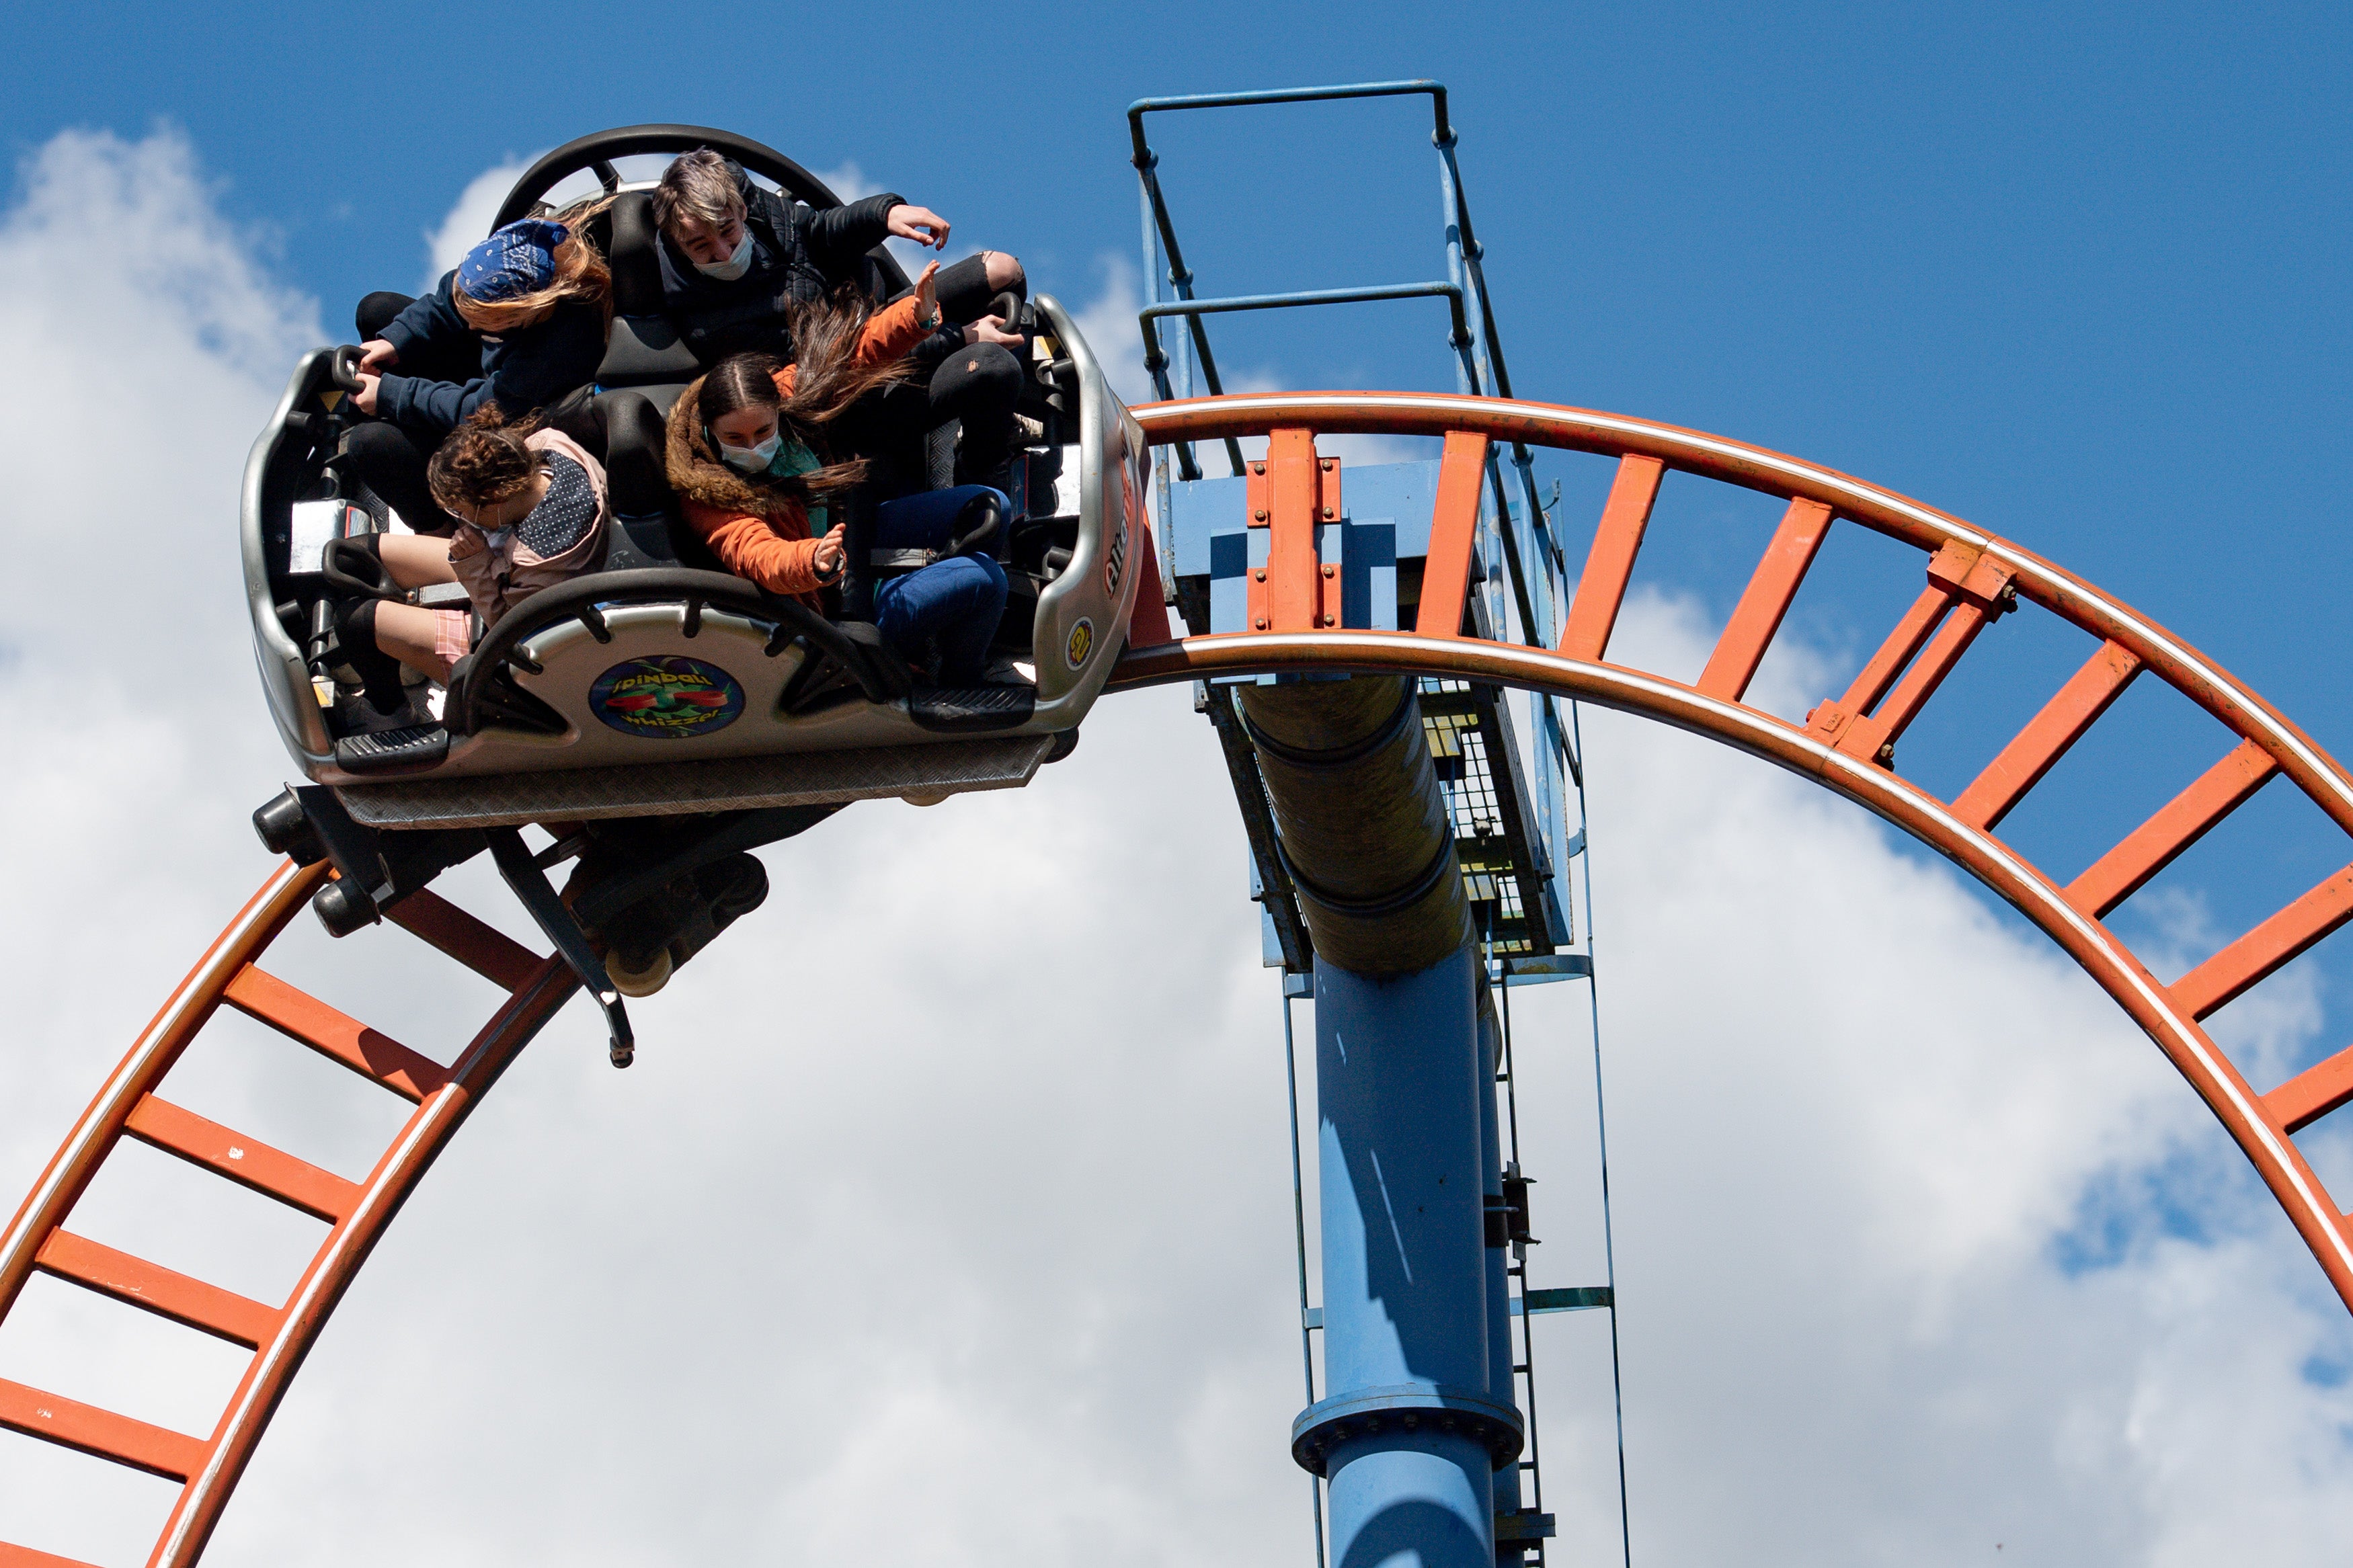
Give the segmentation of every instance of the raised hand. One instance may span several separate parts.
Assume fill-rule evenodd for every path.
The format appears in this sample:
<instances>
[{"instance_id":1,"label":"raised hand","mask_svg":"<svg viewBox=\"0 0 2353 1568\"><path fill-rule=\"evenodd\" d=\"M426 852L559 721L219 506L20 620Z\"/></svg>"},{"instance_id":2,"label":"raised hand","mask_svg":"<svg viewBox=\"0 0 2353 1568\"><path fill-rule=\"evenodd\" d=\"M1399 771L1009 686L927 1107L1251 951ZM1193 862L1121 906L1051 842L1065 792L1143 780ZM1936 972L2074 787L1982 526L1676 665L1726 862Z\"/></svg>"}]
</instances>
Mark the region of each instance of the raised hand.
<instances>
[{"instance_id":1,"label":"raised hand","mask_svg":"<svg viewBox=\"0 0 2353 1568\"><path fill-rule=\"evenodd\" d=\"M814 571L820 581L827 581L839 574L845 563L845 526L837 523L818 543L813 561Z\"/></svg>"},{"instance_id":2,"label":"raised hand","mask_svg":"<svg viewBox=\"0 0 2353 1568\"><path fill-rule=\"evenodd\" d=\"M891 208L886 215L886 229L892 237L912 240L927 247L944 249L951 227L947 221L929 209L902 203Z\"/></svg>"}]
</instances>

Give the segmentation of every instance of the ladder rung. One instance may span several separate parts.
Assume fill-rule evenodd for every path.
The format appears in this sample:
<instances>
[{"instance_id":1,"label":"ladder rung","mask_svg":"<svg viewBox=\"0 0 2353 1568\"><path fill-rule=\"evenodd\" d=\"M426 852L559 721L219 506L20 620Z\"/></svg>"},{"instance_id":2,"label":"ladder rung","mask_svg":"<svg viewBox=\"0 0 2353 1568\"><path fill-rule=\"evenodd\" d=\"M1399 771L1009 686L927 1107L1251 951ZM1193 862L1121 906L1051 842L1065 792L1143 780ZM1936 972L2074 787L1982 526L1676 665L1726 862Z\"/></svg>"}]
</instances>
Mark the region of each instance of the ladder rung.
<instances>
[{"instance_id":1,"label":"ladder rung","mask_svg":"<svg viewBox=\"0 0 2353 1568\"><path fill-rule=\"evenodd\" d=\"M1495 1539L1500 1542L1521 1541L1533 1542L1555 1534L1556 1527L1556 1516L1531 1509L1524 1509L1514 1512L1498 1513L1495 1519Z\"/></svg>"},{"instance_id":2,"label":"ladder rung","mask_svg":"<svg viewBox=\"0 0 2353 1568\"><path fill-rule=\"evenodd\" d=\"M1739 702L1796 595L1831 525L1832 509L1819 501L1799 497L1791 501L1696 684L1700 692L1729 701Z\"/></svg>"},{"instance_id":3,"label":"ladder rung","mask_svg":"<svg viewBox=\"0 0 2353 1568\"><path fill-rule=\"evenodd\" d=\"M1614 1308L1614 1289L1605 1286L1525 1290L1524 1296L1510 1302L1510 1314L1515 1316L1599 1308Z\"/></svg>"},{"instance_id":4,"label":"ladder rung","mask_svg":"<svg viewBox=\"0 0 2353 1568\"><path fill-rule=\"evenodd\" d=\"M52 1232L35 1256L37 1268L124 1303L256 1351L276 1331L283 1314L261 1303L61 1229Z\"/></svg>"},{"instance_id":5,"label":"ladder rung","mask_svg":"<svg viewBox=\"0 0 2353 1568\"><path fill-rule=\"evenodd\" d=\"M1621 458L1568 611L1558 652L1568 658L1599 662L1605 655L1665 471L1662 459L1630 454Z\"/></svg>"},{"instance_id":6,"label":"ladder rung","mask_svg":"<svg viewBox=\"0 0 2353 1568\"><path fill-rule=\"evenodd\" d=\"M0 1378L0 1427L183 1483L197 1473L208 1454L208 1445L202 1440L47 1393Z\"/></svg>"},{"instance_id":7,"label":"ladder rung","mask_svg":"<svg viewBox=\"0 0 2353 1568\"><path fill-rule=\"evenodd\" d=\"M2203 1019L2256 984L2353 917L2353 866L2349 866L2312 889L2186 974L2168 988L2175 1002L2194 1017Z\"/></svg>"},{"instance_id":8,"label":"ladder rung","mask_svg":"<svg viewBox=\"0 0 2353 1568\"><path fill-rule=\"evenodd\" d=\"M2277 770L2276 761L2252 741L2244 741L2074 880L2064 890L2067 900L2095 919L2102 919L2261 788Z\"/></svg>"},{"instance_id":9,"label":"ladder rung","mask_svg":"<svg viewBox=\"0 0 2353 1568\"><path fill-rule=\"evenodd\" d=\"M1968 825L1990 831L2122 694L2142 666L2138 657L2114 641L2105 643L1953 802L1953 815Z\"/></svg>"},{"instance_id":10,"label":"ladder rung","mask_svg":"<svg viewBox=\"0 0 2353 1568\"><path fill-rule=\"evenodd\" d=\"M363 1190L355 1184L149 1094L136 1105L125 1121L125 1131L141 1141L331 1224L339 1222L357 1205Z\"/></svg>"},{"instance_id":11,"label":"ladder rung","mask_svg":"<svg viewBox=\"0 0 2353 1568\"><path fill-rule=\"evenodd\" d=\"M544 960L471 914L427 889L418 889L384 911L385 918L487 979L511 992L520 989L540 967Z\"/></svg>"},{"instance_id":12,"label":"ladder rung","mask_svg":"<svg viewBox=\"0 0 2353 1568\"><path fill-rule=\"evenodd\" d=\"M2262 1097L2265 1107L2291 1134L2353 1100L2353 1047L2347 1047Z\"/></svg>"},{"instance_id":13,"label":"ladder rung","mask_svg":"<svg viewBox=\"0 0 2353 1568\"><path fill-rule=\"evenodd\" d=\"M1448 433L1443 447L1415 631L1425 637L1460 636L1478 523L1484 468L1489 446L1488 437L1460 431Z\"/></svg>"},{"instance_id":14,"label":"ladder rung","mask_svg":"<svg viewBox=\"0 0 2353 1568\"><path fill-rule=\"evenodd\" d=\"M252 964L248 966L224 989L224 999L243 1012L414 1102L419 1102L448 1082L448 1071L427 1058Z\"/></svg>"},{"instance_id":15,"label":"ladder rung","mask_svg":"<svg viewBox=\"0 0 2353 1568\"><path fill-rule=\"evenodd\" d=\"M0 1542L0 1568L92 1568L94 1566L75 1559L71 1559Z\"/></svg>"}]
</instances>

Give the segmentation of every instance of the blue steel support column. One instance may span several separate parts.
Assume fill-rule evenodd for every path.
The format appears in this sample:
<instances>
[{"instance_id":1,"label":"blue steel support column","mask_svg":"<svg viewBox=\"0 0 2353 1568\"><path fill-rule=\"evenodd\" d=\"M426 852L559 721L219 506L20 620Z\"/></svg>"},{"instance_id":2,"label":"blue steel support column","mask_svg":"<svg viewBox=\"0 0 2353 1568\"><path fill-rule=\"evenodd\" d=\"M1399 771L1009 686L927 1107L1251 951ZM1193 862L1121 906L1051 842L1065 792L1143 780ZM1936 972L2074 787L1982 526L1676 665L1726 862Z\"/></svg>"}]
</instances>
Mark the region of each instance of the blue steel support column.
<instances>
[{"instance_id":1,"label":"blue steel support column","mask_svg":"<svg viewBox=\"0 0 2353 1568\"><path fill-rule=\"evenodd\" d=\"M1499 1457L1519 1452L1517 1412L1490 1394L1487 1249L1483 1247L1484 1154L1478 1102L1483 1056L1477 1018L1475 949L1469 945L1418 973L1377 980L1320 963L1315 973L1326 1395L1294 1424L1294 1452L1325 1472L1335 1568L1495 1568L1493 1477Z\"/></svg>"},{"instance_id":2,"label":"blue steel support column","mask_svg":"<svg viewBox=\"0 0 2353 1568\"><path fill-rule=\"evenodd\" d=\"M1478 1019L1478 958L1443 792L1430 760L1414 684L1395 677L1242 687L1240 713L1261 768L1303 914L1314 939L1325 1394L1293 1422L1292 1454L1326 1479L1335 1568L1494 1568L1493 1471L1518 1456L1524 1430L1515 1406L1491 1397L1481 1096L1493 1105Z\"/></svg>"}]
</instances>

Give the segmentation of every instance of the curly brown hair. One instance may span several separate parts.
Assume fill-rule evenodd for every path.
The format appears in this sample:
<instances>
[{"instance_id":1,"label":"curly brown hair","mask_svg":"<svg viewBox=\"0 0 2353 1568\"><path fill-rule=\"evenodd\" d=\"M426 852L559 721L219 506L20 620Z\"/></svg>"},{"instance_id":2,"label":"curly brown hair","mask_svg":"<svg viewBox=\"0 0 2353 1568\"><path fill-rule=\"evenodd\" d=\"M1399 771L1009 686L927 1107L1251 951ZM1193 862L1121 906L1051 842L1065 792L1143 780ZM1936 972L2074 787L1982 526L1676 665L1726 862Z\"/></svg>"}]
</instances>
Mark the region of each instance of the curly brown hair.
<instances>
[{"instance_id":1,"label":"curly brown hair","mask_svg":"<svg viewBox=\"0 0 2353 1568\"><path fill-rule=\"evenodd\" d=\"M521 493L530 483L537 458L524 443L544 422L538 415L511 424L495 401L485 401L447 437L427 465L427 482L436 502L456 516L498 505Z\"/></svg>"}]
</instances>

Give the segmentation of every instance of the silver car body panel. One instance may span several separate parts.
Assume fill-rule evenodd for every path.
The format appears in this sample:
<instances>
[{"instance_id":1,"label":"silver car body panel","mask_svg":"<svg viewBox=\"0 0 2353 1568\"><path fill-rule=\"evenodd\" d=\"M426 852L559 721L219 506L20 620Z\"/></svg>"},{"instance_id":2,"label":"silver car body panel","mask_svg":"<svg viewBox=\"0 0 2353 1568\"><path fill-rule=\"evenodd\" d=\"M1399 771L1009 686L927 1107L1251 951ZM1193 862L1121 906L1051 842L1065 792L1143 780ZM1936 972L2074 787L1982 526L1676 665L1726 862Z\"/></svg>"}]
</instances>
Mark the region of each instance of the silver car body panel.
<instances>
[{"instance_id":1,"label":"silver car body panel","mask_svg":"<svg viewBox=\"0 0 2353 1568\"><path fill-rule=\"evenodd\" d=\"M714 610L702 614L697 636L686 637L684 603L617 605L605 617L610 642L597 640L581 622L565 621L533 634L522 649L541 672L514 668L514 680L565 717L565 733L543 736L499 727L455 739L445 760L427 773L396 781L350 774L335 765L326 724L301 652L277 616L268 544L289 531L289 502L269 503L269 477L296 437L286 421L330 395L325 349L304 357L248 462L242 499L242 551L259 672L280 734L304 776L362 798L416 798L432 782L471 780L468 823L536 820L522 802L544 795L525 776L583 770L631 803L622 816L780 803L776 791L801 788L743 772L744 795L712 795L713 781L737 773L696 773L700 764L832 752L864 752L869 769L911 768L906 785L807 795L809 801L1024 784L1045 747L1028 743L1077 727L1103 689L1122 649L1145 542L1150 454L1138 425L1113 392L1070 314L1050 295L1035 300L1044 326L1072 363L1079 389L1077 431L1079 525L1069 564L1039 594L1033 626L1037 704L1021 726L977 736L923 729L900 702L846 701L815 713L780 714L776 701L804 656L797 645L768 656L771 624ZM595 719L585 696L593 681L631 658L682 655L724 669L744 689L737 720L681 739L626 732ZM916 770L907 759L929 748L973 752L971 783L949 762ZM1031 760L1015 777L983 758L1016 741ZM514 804L501 808L492 800L499 779L512 781ZM640 787L621 787L627 774L646 773Z\"/></svg>"}]
</instances>

